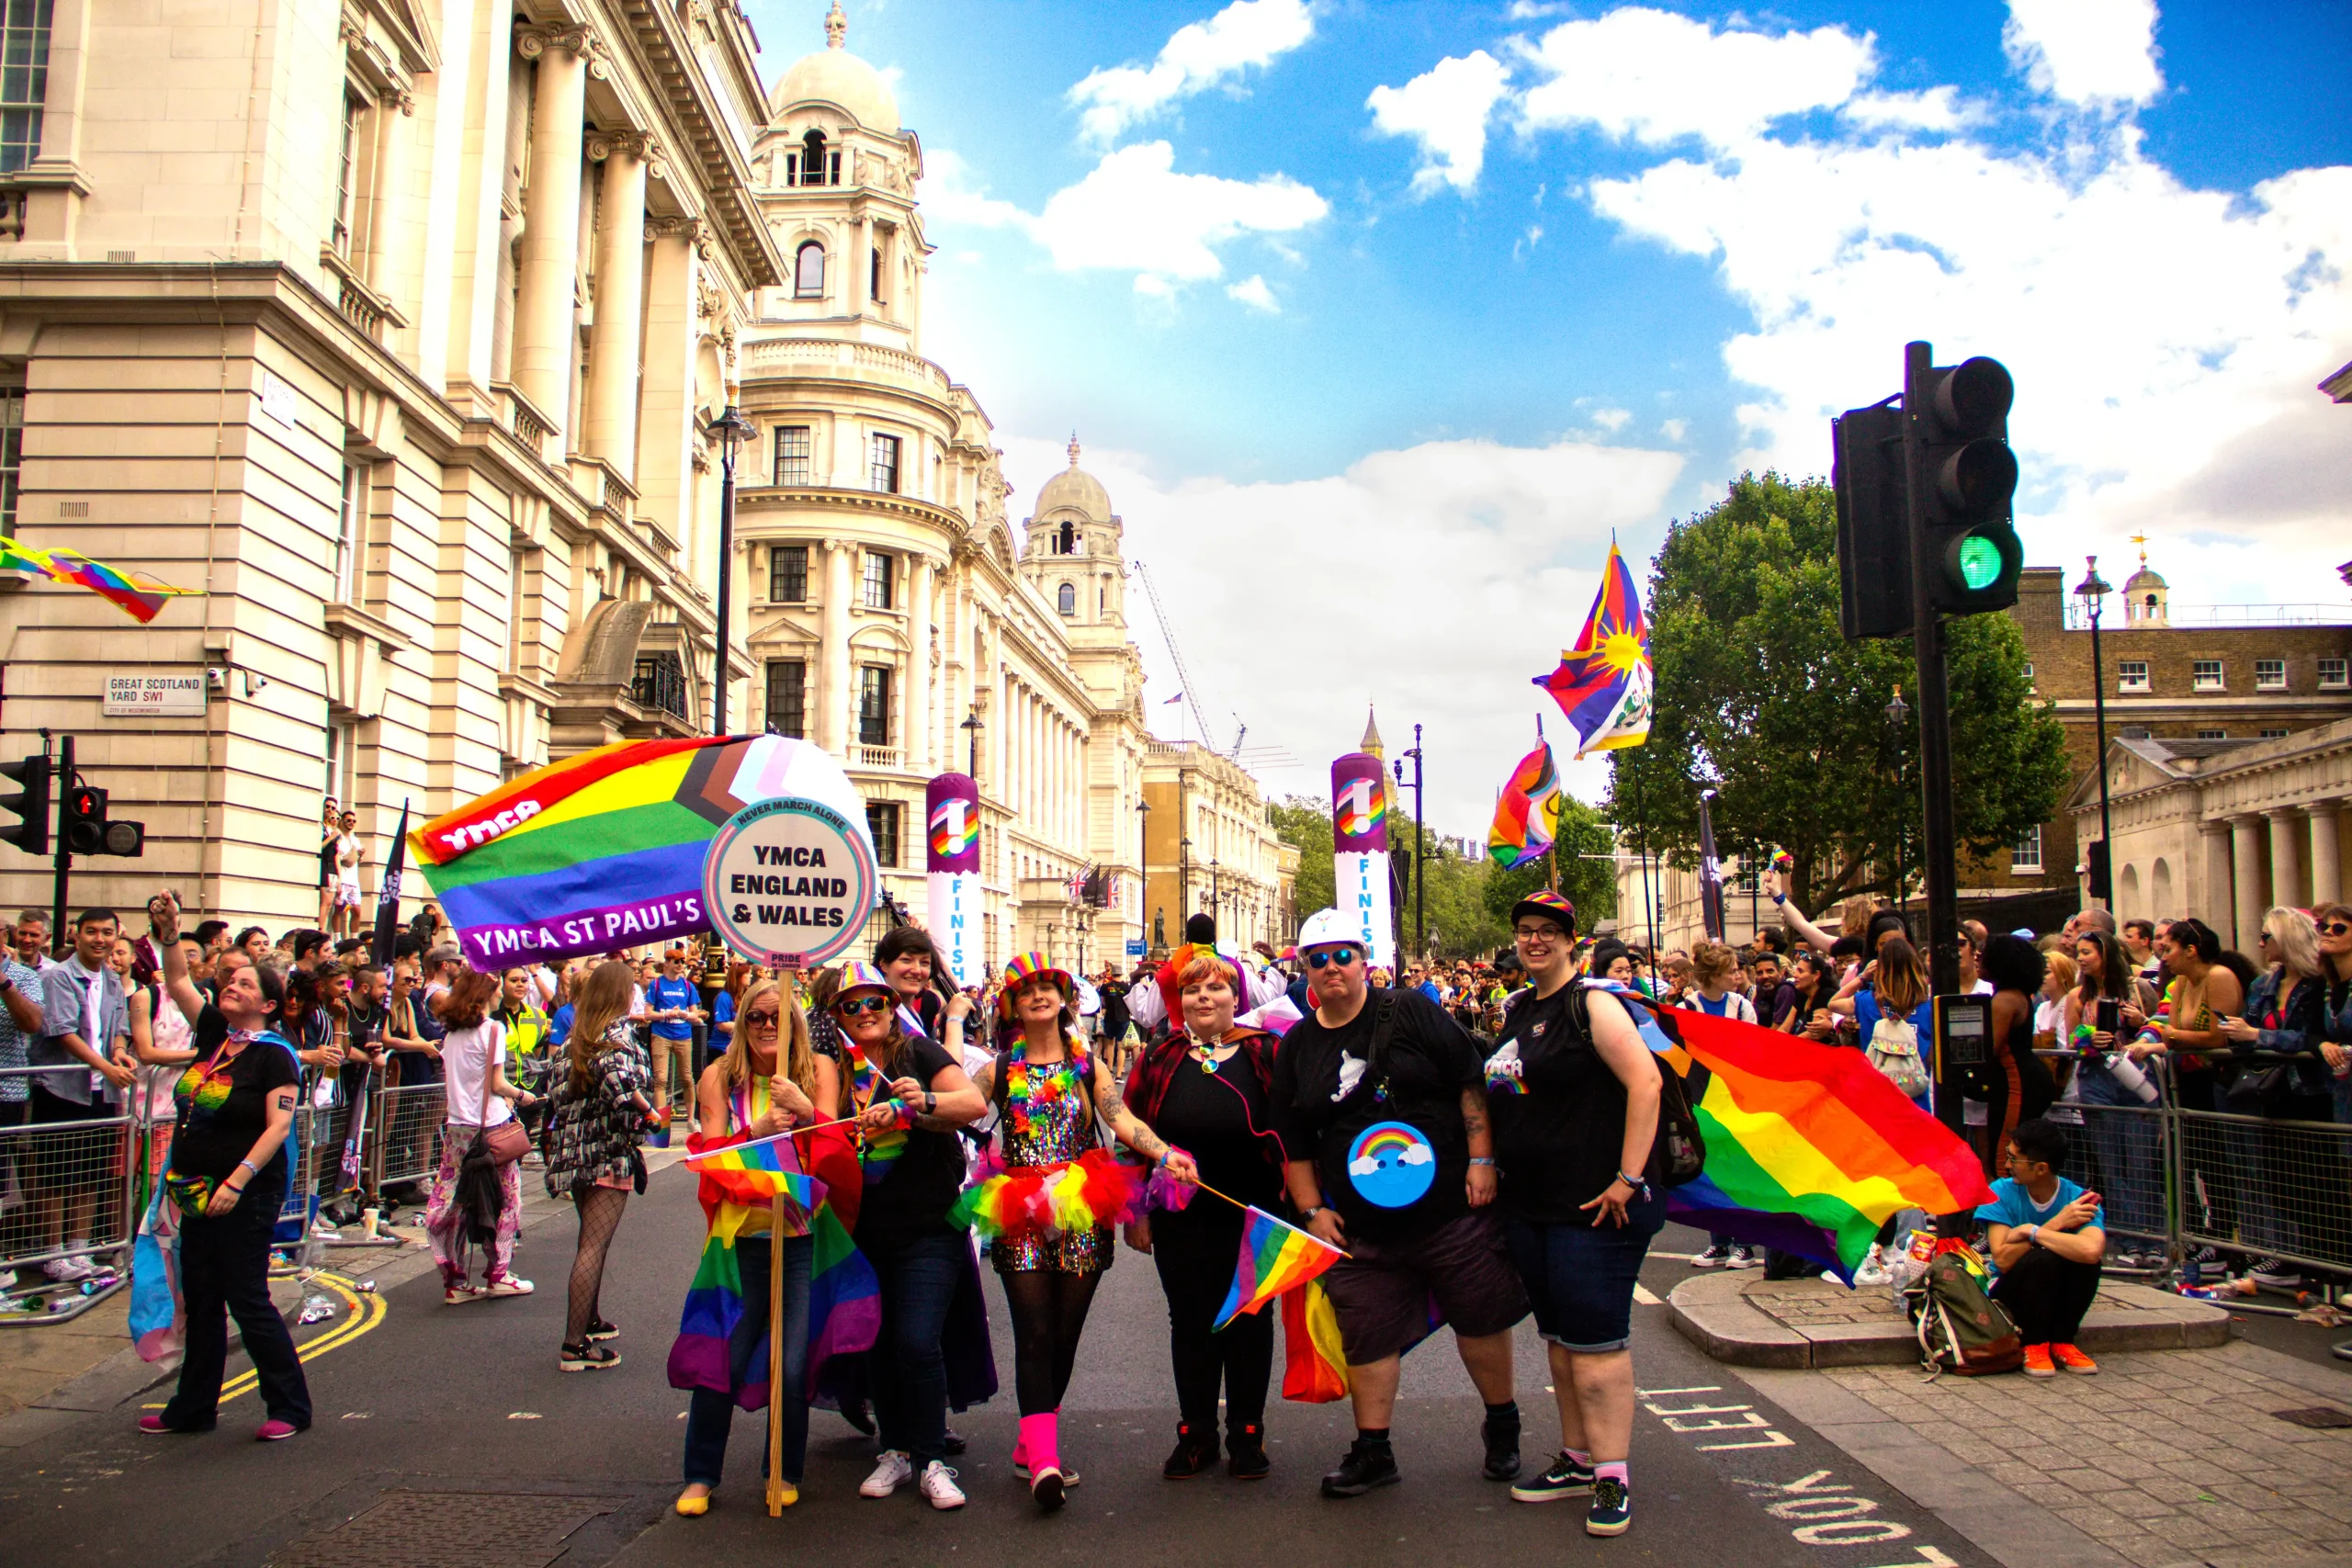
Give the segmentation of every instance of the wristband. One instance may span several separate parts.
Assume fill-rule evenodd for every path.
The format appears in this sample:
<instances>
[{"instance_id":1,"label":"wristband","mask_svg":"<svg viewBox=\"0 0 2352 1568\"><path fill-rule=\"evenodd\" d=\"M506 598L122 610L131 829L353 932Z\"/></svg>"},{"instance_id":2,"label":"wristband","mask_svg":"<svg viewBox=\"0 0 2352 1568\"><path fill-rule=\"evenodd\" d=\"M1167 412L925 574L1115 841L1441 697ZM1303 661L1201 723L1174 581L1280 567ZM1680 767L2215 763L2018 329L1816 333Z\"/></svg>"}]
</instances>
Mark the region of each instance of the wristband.
<instances>
[{"instance_id":1,"label":"wristband","mask_svg":"<svg viewBox=\"0 0 2352 1568\"><path fill-rule=\"evenodd\" d=\"M1480 1167L1494 1168L1498 1165L1496 1159L1490 1156L1474 1156L1469 1158L1468 1164L1473 1167Z\"/></svg>"},{"instance_id":2,"label":"wristband","mask_svg":"<svg viewBox=\"0 0 2352 1568\"><path fill-rule=\"evenodd\" d=\"M259 1172L258 1168L249 1159L242 1159L239 1163L239 1167L257 1176Z\"/></svg>"},{"instance_id":3,"label":"wristband","mask_svg":"<svg viewBox=\"0 0 2352 1568\"><path fill-rule=\"evenodd\" d=\"M1645 1179L1626 1175L1622 1170L1616 1173L1616 1179L1642 1195L1646 1196L1648 1191L1648 1184Z\"/></svg>"},{"instance_id":4,"label":"wristband","mask_svg":"<svg viewBox=\"0 0 2352 1568\"><path fill-rule=\"evenodd\" d=\"M1769 896L1776 907L1784 907L1787 901L1785 896L1776 892L1772 892Z\"/></svg>"}]
</instances>

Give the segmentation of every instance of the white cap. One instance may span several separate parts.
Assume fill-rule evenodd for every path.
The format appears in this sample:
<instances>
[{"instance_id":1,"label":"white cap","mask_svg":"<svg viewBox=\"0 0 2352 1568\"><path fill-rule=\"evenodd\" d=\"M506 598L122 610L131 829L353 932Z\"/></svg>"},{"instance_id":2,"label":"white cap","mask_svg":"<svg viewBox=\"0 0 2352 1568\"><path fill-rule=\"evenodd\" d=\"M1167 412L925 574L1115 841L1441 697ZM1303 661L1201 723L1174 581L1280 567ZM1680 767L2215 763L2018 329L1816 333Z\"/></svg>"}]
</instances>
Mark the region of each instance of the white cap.
<instances>
[{"instance_id":1,"label":"white cap","mask_svg":"<svg viewBox=\"0 0 2352 1568\"><path fill-rule=\"evenodd\" d=\"M1363 946L1363 935L1361 927L1351 922L1336 908L1324 908L1308 917L1300 929L1295 946L1302 952L1311 947L1345 942Z\"/></svg>"}]
</instances>

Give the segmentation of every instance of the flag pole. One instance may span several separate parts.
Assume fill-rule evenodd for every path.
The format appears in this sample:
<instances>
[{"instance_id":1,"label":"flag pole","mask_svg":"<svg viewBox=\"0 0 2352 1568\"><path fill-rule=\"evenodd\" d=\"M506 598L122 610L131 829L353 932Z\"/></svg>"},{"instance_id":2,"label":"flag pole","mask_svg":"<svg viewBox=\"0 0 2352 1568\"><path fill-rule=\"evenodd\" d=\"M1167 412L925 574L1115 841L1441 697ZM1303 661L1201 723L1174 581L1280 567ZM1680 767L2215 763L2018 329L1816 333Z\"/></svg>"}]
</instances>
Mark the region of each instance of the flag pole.
<instances>
[{"instance_id":1,"label":"flag pole","mask_svg":"<svg viewBox=\"0 0 2352 1568\"><path fill-rule=\"evenodd\" d=\"M785 1355L781 1330L786 1321L784 1308L786 1200L781 1185L770 1199L770 1265L768 1328L769 1361L767 1427L767 1508L771 1517L780 1517L786 1505L784 1482L781 1473L781 1431ZM797 986L792 970L780 968L780 1007L797 1007ZM788 1021L779 1018L779 1051L785 1051L790 1037Z\"/></svg>"},{"instance_id":2,"label":"flag pole","mask_svg":"<svg viewBox=\"0 0 2352 1568\"><path fill-rule=\"evenodd\" d=\"M1266 1213L1227 1194L1204 1182L1196 1180L1193 1184L1201 1190L1247 1212ZM1352 1260L1352 1254L1341 1247L1330 1247L1330 1244L1323 1242L1319 1236L1315 1236L1312 1232L1280 1220L1277 1216L1268 1215L1286 1227L1295 1230L1343 1257Z\"/></svg>"}]
</instances>

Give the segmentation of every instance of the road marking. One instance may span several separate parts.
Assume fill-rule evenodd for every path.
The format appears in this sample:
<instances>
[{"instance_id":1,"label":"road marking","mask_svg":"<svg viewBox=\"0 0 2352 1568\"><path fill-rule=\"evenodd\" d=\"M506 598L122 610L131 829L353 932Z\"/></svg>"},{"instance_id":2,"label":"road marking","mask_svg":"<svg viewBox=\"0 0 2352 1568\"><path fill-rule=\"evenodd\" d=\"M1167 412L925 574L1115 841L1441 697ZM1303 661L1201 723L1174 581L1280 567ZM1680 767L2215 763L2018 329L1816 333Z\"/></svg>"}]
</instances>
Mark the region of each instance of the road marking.
<instances>
[{"instance_id":1,"label":"road marking","mask_svg":"<svg viewBox=\"0 0 2352 1568\"><path fill-rule=\"evenodd\" d=\"M1634 1299L1637 1303L1654 1305L1662 1303L1661 1299L1642 1284L1636 1281L1634 1291Z\"/></svg>"},{"instance_id":2,"label":"road marking","mask_svg":"<svg viewBox=\"0 0 2352 1568\"><path fill-rule=\"evenodd\" d=\"M322 1269L311 1276L342 1297L349 1314L342 1324L298 1347L298 1359L303 1364L372 1330L382 1322L390 1308L381 1294L357 1292L354 1280ZM224 1384L220 1398L221 1404L253 1391L258 1384L258 1371L250 1368Z\"/></svg>"}]
</instances>

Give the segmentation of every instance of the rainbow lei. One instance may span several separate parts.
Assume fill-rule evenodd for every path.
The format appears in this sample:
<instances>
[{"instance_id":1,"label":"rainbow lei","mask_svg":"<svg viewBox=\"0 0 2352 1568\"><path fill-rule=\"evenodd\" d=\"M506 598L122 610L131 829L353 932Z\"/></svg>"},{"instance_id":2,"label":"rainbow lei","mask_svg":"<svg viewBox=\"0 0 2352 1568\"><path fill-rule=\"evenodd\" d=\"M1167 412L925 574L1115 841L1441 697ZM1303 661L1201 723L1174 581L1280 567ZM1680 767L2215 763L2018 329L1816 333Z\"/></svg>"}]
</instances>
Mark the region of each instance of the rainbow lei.
<instances>
[{"instance_id":1,"label":"rainbow lei","mask_svg":"<svg viewBox=\"0 0 2352 1568\"><path fill-rule=\"evenodd\" d=\"M1016 1134L1026 1136L1033 1133L1033 1115L1076 1093L1080 1080L1078 1061L1070 1057L1042 1070L1026 1062L1025 1047L1016 1052L1006 1070L1005 1113Z\"/></svg>"}]
</instances>

